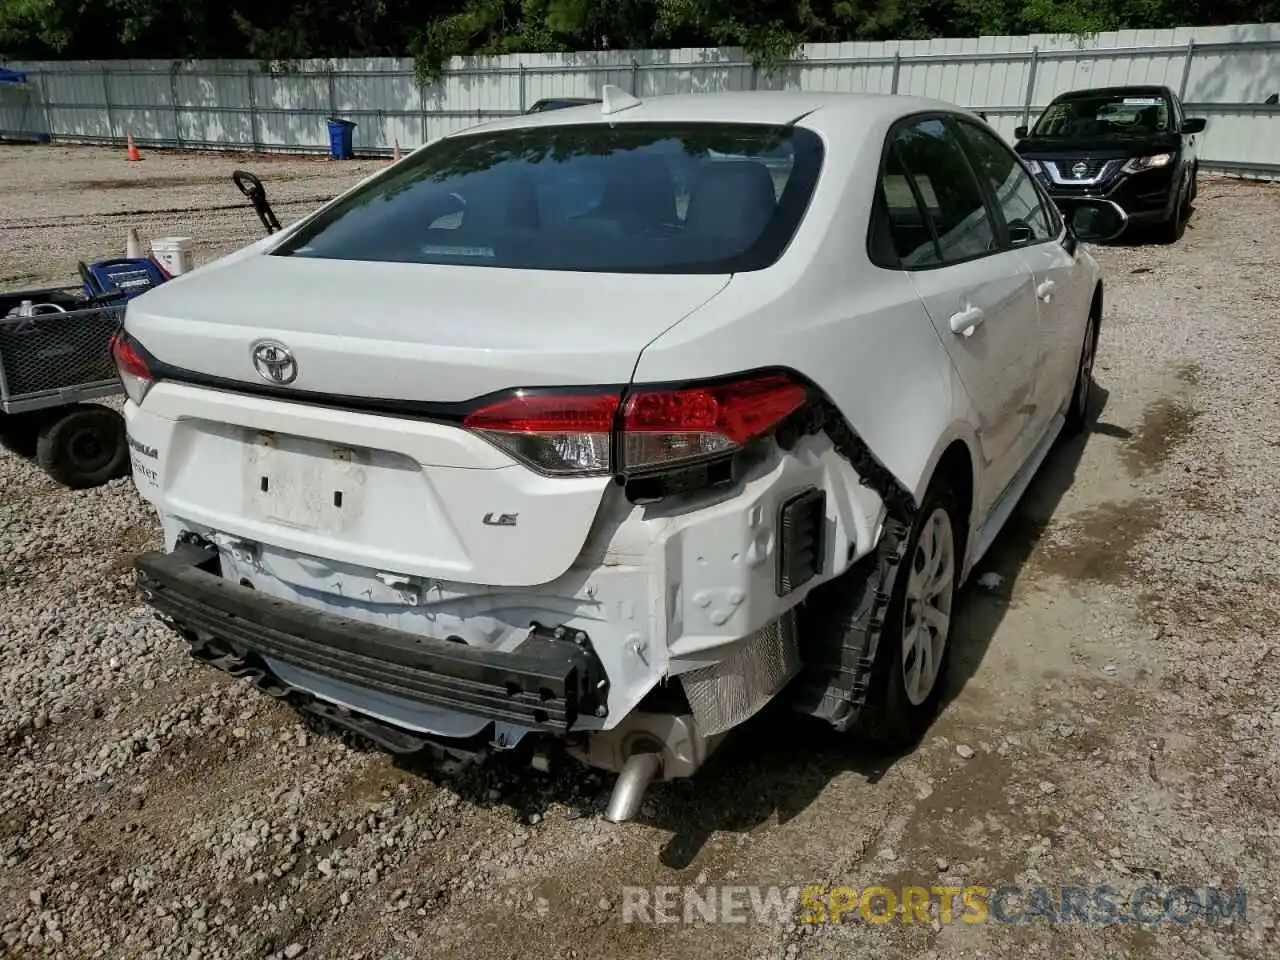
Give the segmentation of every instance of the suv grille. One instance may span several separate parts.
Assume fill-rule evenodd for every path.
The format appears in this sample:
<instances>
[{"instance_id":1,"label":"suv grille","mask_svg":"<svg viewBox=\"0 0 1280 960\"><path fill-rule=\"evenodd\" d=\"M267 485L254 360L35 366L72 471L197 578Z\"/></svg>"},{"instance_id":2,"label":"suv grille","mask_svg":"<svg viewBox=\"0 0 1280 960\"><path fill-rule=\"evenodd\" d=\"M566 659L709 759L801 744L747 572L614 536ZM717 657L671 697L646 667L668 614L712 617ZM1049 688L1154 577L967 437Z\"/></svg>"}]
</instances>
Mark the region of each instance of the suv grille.
<instances>
[{"instance_id":1,"label":"suv grille","mask_svg":"<svg viewBox=\"0 0 1280 960\"><path fill-rule=\"evenodd\" d=\"M1107 161L1092 159L1051 161L1058 175L1058 180L1091 180L1097 177L1105 165Z\"/></svg>"}]
</instances>

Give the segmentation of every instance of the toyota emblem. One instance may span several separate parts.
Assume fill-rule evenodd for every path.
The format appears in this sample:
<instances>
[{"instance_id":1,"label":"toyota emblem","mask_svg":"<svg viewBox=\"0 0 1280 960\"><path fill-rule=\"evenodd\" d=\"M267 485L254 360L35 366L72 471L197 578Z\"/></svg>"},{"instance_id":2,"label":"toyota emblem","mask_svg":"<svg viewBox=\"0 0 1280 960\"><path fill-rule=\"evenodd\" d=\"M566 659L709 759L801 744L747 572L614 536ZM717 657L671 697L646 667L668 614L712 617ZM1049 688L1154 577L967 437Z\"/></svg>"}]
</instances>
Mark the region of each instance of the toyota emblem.
<instances>
[{"instance_id":1,"label":"toyota emblem","mask_svg":"<svg viewBox=\"0 0 1280 960\"><path fill-rule=\"evenodd\" d=\"M1085 162L1081 161L1074 164L1071 169L1072 175L1078 179L1083 179L1088 172L1088 166Z\"/></svg>"},{"instance_id":2,"label":"toyota emblem","mask_svg":"<svg viewBox=\"0 0 1280 960\"><path fill-rule=\"evenodd\" d=\"M288 384L294 381L297 375L297 363L292 353L284 344L274 341L262 341L253 346L252 357L255 369L263 379L275 384Z\"/></svg>"}]
</instances>

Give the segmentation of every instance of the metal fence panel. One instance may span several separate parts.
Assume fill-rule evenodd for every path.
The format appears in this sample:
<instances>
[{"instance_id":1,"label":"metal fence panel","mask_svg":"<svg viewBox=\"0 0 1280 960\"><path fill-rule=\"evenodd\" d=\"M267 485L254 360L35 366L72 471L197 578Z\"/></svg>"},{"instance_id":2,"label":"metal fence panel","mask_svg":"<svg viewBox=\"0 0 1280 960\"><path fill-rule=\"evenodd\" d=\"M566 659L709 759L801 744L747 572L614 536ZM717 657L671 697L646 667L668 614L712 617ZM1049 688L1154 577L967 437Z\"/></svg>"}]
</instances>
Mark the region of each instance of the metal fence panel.
<instances>
[{"instance_id":1,"label":"metal fence panel","mask_svg":"<svg viewBox=\"0 0 1280 960\"><path fill-rule=\"evenodd\" d=\"M409 58L306 60L274 73L257 61L97 61L14 64L31 75L30 95L0 97L0 132L44 133L65 142L120 143L130 133L140 145L323 152L329 148L325 120L331 114L355 120L354 147L361 154L389 154L397 145L405 150L487 120L517 114L545 96L598 96L602 85L613 84L640 96L756 89L915 94L942 99L982 112L1007 139L1059 93L1083 87L1132 83L1164 84L1181 93L1191 112L1210 120L1200 151L1205 165L1280 178L1280 107L1263 105L1267 96L1280 91L1280 23L1240 26L1116 31L1087 39L1056 35L807 44L795 60L768 74L736 48L526 54L489 58L454 58L440 82L419 88Z\"/></svg>"}]
</instances>

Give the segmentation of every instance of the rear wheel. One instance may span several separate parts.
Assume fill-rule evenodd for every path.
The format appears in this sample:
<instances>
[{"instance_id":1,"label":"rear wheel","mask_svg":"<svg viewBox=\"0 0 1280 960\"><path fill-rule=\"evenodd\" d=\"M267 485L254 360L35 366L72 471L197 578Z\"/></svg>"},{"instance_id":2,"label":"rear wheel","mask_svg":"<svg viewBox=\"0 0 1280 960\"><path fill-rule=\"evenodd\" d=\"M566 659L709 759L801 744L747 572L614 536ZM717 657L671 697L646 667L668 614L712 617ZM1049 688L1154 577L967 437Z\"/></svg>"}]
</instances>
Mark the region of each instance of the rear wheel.
<instances>
[{"instance_id":1,"label":"rear wheel","mask_svg":"<svg viewBox=\"0 0 1280 960\"><path fill-rule=\"evenodd\" d=\"M1091 314L1087 324L1075 381L1063 431L1067 435L1076 435L1084 430L1088 422L1089 405L1092 391L1092 373L1096 356L1098 326L1096 317Z\"/></svg>"},{"instance_id":2,"label":"rear wheel","mask_svg":"<svg viewBox=\"0 0 1280 960\"><path fill-rule=\"evenodd\" d=\"M924 735L938 712L950 656L950 637L953 609L962 561L966 518L947 479L940 476L933 481L919 510L895 584L872 668L867 697L859 715L857 733L895 750L910 747Z\"/></svg>"},{"instance_id":3,"label":"rear wheel","mask_svg":"<svg viewBox=\"0 0 1280 960\"><path fill-rule=\"evenodd\" d=\"M37 442L36 460L40 467L57 482L73 489L85 489L102 485L127 474L129 463L124 418L114 410L96 405L82 405L73 407L46 423L40 430Z\"/></svg>"}]
</instances>

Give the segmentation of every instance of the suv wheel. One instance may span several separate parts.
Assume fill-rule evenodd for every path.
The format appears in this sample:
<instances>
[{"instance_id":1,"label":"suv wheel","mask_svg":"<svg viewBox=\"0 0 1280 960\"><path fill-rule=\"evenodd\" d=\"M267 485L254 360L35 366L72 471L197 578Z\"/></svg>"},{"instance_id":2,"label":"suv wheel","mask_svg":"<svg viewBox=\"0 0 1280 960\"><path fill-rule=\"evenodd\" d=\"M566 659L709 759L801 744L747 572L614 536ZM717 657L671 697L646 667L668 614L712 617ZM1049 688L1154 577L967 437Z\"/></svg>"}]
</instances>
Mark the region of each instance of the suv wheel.
<instances>
[{"instance_id":1,"label":"suv wheel","mask_svg":"<svg viewBox=\"0 0 1280 960\"><path fill-rule=\"evenodd\" d=\"M950 631L963 554L965 515L945 477L937 477L931 485L918 514L899 570L872 669L867 697L860 714L856 732L887 747L898 749L912 746L926 732L938 711L950 656Z\"/></svg>"},{"instance_id":2,"label":"suv wheel","mask_svg":"<svg viewBox=\"0 0 1280 960\"><path fill-rule=\"evenodd\" d=\"M1190 208L1189 185L1184 182L1176 199L1173 204L1173 208L1168 219L1160 223L1159 230L1160 239L1166 243L1175 243L1183 236Z\"/></svg>"}]
</instances>

